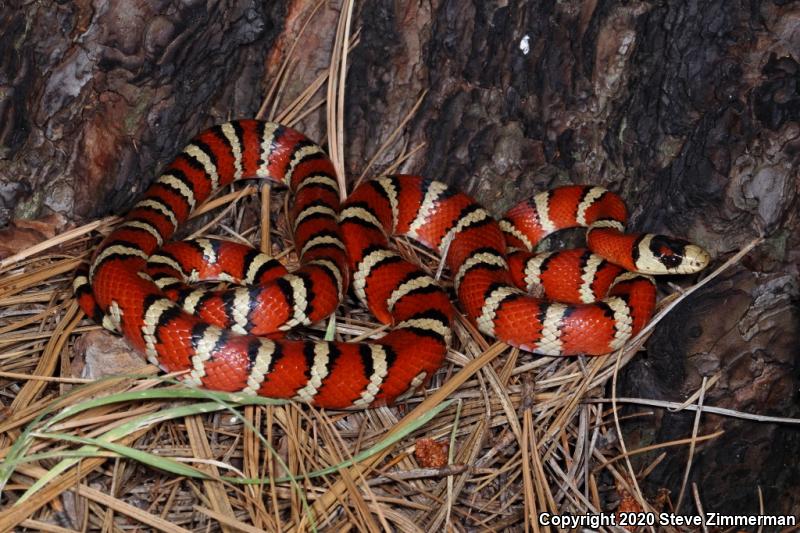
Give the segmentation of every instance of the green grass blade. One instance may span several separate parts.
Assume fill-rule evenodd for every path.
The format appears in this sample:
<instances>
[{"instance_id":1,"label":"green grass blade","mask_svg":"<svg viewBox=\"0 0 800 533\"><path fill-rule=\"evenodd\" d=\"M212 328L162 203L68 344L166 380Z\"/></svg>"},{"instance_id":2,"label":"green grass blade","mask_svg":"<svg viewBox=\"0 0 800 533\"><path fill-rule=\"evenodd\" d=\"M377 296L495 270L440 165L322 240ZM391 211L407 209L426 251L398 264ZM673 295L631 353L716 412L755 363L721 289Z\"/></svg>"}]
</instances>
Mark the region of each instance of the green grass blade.
<instances>
[{"instance_id":1,"label":"green grass blade","mask_svg":"<svg viewBox=\"0 0 800 533\"><path fill-rule=\"evenodd\" d=\"M209 475L196 468L171 458L157 455L120 444L106 441L100 438L79 437L63 433L34 433L33 436L45 439L65 441L85 445L83 449L90 447L106 449L118 455L177 475L196 478L209 479Z\"/></svg>"},{"instance_id":2,"label":"green grass blade","mask_svg":"<svg viewBox=\"0 0 800 533\"><path fill-rule=\"evenodd\" d=\"M151 414L138 417L107 432L97 439L107 442L118 440L138 430L149 426L155 423L171 419L207 413L225 409L225 405L215 402L208 402L175 407ZM70 458L62 461L53 467L43 476L34 482L19 499L18 503L22 502L29 498L54 478L79 462L80 458ZM79 451L98 451L95 446L84 446Z\"/></svg>"},{"instance_id":3,"label":"green grass blade","mask_svg":"<svg viewBox=\"0 0 800 533\"><path fill-rule=\"evenodd\" d=\"M309 478L315 478L331 474L348 467L353 466L366 459L388 448L423 426L452 404L454 400L446 400L409 424L407 428L397 434L384 439L367 449L354 456L353 458L320 470L310 472L303 476L285 476L272 480L264 478L258 479L250 478L246 479L223 476L223 480L233 483L244 484L281 483L291 481L298 481Z\"/></svg>"}]
</instances>

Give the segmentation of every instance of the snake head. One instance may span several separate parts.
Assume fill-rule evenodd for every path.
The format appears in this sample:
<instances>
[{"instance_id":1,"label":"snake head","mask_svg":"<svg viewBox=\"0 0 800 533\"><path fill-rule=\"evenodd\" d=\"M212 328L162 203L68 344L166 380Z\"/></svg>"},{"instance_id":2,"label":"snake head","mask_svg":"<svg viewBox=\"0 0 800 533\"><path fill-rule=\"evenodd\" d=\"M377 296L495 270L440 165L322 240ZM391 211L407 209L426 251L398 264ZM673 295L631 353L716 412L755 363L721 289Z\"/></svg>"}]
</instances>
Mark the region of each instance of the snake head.
<instances>
[{"instance_id":1,"label":"snake head","mask_svg":"<svg viewBox=\"0 0 800 533\"><path fill-rule=\"evenodd\" d=\"M661 235L647 234L639 241L636 265L638 272L646 274L692 274L698 272L707 266L710 261L710 255L701 247L683 240Z\"/></svg>"}]
</instances>

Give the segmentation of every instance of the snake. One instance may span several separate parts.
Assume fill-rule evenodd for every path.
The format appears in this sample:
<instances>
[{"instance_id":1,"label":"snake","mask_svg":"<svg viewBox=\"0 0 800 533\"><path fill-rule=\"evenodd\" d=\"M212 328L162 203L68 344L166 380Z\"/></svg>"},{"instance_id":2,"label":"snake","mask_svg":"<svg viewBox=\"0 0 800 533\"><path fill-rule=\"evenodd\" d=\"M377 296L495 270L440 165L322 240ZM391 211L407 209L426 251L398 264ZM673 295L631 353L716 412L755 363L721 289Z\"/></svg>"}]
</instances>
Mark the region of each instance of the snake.
<instances>
[{"instance_id":1,"label":"snake","mask_svg":"<svg viewBox=\"0 0 800 533\"><path fill-rule=\"evenodd\" d=\"M646 325L653 314L657 295L653 274L693 274L706 266L711 258L700 246L662 235L625 233L626 206L618 195L598 186L564 186L541 192L515 206L499 221L468 195L439 181L412 175L387 175L360 183L343 202L335 166L321 146L289 126L245 118L221 124L199 133L163 170L75 276L73 287L79 306L90 319L125 337L130 345L165 372L178 372L188 386L298 401L325 408L361 408L389 404L407 397L428 381L444 362L453 336L456 313L462 312L480 333L534 353L554 356L607 354L619 349ZM217 190L241 179L264 179L288 187L288 213L298 264L291 273L281 262L248 245L217 239L170 240L194 210ZM291 328L314 324L333 314L346 294L353 294L382 323L390 326L386 335L360 342L292 338ZM453 282L446 288L436 275L407 260L389 241L402 235L439 254ZM585 227L587 247L536 254L537 244L553 232L572 227ZM213 288L198 282L226 282Z\"/></svg>"}]
</instances>

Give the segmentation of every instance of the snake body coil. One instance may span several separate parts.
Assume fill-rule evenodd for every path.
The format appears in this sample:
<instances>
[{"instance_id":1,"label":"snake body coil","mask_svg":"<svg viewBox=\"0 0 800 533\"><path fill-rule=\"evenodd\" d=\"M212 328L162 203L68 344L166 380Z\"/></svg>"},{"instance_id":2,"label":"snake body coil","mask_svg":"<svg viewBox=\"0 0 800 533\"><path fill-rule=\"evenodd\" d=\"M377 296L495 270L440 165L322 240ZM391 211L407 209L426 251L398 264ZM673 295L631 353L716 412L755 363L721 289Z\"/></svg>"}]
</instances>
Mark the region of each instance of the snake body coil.
<instances>
[{"instance_id":1,"label":"snake body coil","mask_svg":"<svg viewBox=\"0 0 800 533\"><path fill-rule=\"evenodd\" d=\"M655 288L648 274L696 272L708 263L708 255L697 246L660 236L623 234L626 211L619 197L599 187L569 186L542 193L512 209L500 223L471 198L439 182L412 176L389 176L363 183L340 205L338 184L332 164L321 148L296 131L274 123L243 119L204 130L177 156L97 250L88 271L80 273L73 284L82 309L95 320L124 335L133 346L166 371L187 371L186 382L211 389L294 399L324 407L363 407L392 401L415 389L440 367L450 343L453 309L447 294L433 278L388 247L391 234L404 234L446 255L459 303L481 332L525 349L549 355L602 354L615 350L647 323L655 305ZM300 267L290 274L281 264L245 245L202 239L167 243L179 225L216 189L243 178L264 178L288 185L292 196L290 215ZM354 292L379 320L394 327L378 341L359 343L289 340L273 334L323 319L336 309L351 280ZM555 230L585 225L589 249L533 255L536 243ZM216 279L235 283L232 288L216 291L194 288L191 282ZM543 299L530 296L529 290L544 290Z\"/></svg>"}]
</instances>

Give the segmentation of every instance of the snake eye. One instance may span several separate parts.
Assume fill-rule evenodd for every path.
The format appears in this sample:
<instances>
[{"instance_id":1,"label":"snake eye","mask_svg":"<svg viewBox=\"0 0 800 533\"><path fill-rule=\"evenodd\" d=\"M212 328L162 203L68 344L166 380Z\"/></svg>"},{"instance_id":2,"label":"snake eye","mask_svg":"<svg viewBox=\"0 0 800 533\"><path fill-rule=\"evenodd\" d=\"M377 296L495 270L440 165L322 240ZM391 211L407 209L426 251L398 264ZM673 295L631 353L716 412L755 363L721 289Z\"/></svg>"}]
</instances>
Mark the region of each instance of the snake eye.
<instances>
[{"instance_id":1,"label":"snake eye","mask_svg":"<svg viewBox=\"0 0 800 533\"><path fill-rule=\"evenodd\" d=\"M682 264L683 258L679 255L675 254L670 251L669 253L661 255L658 258L661 263L668 269L672 270L677 268Z\"/></svg>"},{"instance_id":2,"label":"snake eye","mask_svg":"<svg viewBox=\"0 0 800 533\"><path fill-rule=\"evenodd\" d=\"M671 271L679 268L683 262L684 258L683 250L689 243L683 240L670 238L664 236L658 235L652 239L650 248L653 254L656 258L667 270Z\"/></svg>"}]
</instances>

